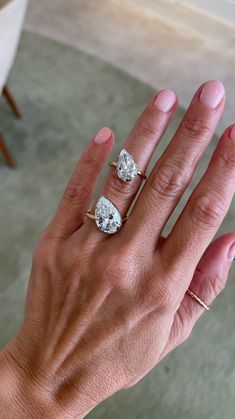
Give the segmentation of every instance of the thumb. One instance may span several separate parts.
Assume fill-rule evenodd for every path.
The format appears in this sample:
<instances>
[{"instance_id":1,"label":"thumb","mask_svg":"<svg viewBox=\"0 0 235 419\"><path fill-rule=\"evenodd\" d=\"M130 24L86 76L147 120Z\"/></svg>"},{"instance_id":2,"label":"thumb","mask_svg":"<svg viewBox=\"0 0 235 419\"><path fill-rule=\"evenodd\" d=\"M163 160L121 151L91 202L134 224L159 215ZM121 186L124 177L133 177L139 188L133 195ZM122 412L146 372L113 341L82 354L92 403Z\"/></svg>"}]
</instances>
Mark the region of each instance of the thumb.
<instances>
[{"instance_id":1,"label":"thumb","mask_svg":"<svg viewBox=\"0 0 235 419\"><path fill-rule=\"evenodd\" d=\"M196 286L197 281L201 282L196 278L198 277L197 272L212 279L213 277L221 280L222 284L216 284L223 289L226 284L228 274L231 267L232 263L235 259L235 233L227 233L217 239L211 243L203 255L197 266L191 285Z\"/></svg>"}]
</instances>

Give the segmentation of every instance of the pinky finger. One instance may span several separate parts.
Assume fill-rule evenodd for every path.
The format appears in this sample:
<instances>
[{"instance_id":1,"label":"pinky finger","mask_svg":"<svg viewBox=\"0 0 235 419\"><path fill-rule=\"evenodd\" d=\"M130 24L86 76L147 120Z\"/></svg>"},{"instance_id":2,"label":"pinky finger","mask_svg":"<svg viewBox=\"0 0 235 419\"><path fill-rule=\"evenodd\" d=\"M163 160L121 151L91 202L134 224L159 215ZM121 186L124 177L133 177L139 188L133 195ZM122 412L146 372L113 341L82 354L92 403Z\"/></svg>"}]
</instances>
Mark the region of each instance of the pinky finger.
<instances>
[{"instance_id":1,"label":"pinky finger","mask_svg":"<svg viewBox=\"0 0 235 419\"><path fill-rule=\"evenodd\" d=\"M68 237L81 227L84 221L84 215L89 206L97 183L98 177L114 145L114 133L107 127L101 129L93 139L87 149L82 155L69 181L60 204L55 215L46 230L46 233L51 237L64 238Z\"/></svg>"},{"instance_id":2,"label":"pinky finger","mask_svg":"<svg viewBox=\"0 0 235 419\"><path fill-rule=\"evenodd\" d=\"M217 296L221 293L225 286L227 281L230 268L235 257L235 233L227 233L210 244L201 259L194 274L190 287L191 290L204 302L210 306ZM204 311L203 307L194 300L186 293L175 316L167 348L165 354L172 350L184 341L190 334L195 324Z\"/></svg>"}]
</instances>

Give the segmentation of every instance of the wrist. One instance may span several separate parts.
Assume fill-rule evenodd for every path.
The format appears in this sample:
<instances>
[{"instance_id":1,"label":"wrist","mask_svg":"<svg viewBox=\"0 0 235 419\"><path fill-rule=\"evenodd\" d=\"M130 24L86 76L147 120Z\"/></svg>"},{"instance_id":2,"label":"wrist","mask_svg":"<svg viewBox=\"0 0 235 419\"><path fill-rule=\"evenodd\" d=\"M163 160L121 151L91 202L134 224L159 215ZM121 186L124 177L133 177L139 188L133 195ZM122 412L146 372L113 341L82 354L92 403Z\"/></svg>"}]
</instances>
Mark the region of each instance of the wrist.
<instances>
[{"instance_id":1,"label":"wrist","mask_svg":"<svg viewBox=\"0 0 235 419\"><path fill-rule=\"evenodd\" d=\"M0 352L0 405L1 414L3 418L7 417L11 418L15 417L23 418L23 414L26 415L25 409L22 405L21 392L17 371L13 367L4 349L3 351Z\"/></svg>"},{"instance_id":2,"label":"wrist","mask_svg":"<svg viewBox=\"0 0 235 419\"><path fill-rule=\"evenodd\" d=\"M13 419L46 418L51 418L46 412L46 405L38 395L35 389L31 385L26 375L20 368L15 360L11 356L8 348L6 348L0 352L0 405L1 419Z\"/></svg>"},{"instance_id":3,"label":"wrist","mask_svg":"<svg viewBox=\"0 0 235 419\"><path fill-rule=\"evenodd\" d=\"M51 397L48 391L38 384L36 384L34 378L29 371L29 367L25 368L17 361L18 357L15 356L19 348L15 352L14 340L7 347L0 351L0 419L33 419L52 419L56 418L61 419L70 418L83 419L98 403L92 406L88 402L85 397L85 402L81 400L79 412L77 411L72 411L68 408L63 410L61 406L55 402L52 389L51 391Z\"/></svg>"}]
</instances>

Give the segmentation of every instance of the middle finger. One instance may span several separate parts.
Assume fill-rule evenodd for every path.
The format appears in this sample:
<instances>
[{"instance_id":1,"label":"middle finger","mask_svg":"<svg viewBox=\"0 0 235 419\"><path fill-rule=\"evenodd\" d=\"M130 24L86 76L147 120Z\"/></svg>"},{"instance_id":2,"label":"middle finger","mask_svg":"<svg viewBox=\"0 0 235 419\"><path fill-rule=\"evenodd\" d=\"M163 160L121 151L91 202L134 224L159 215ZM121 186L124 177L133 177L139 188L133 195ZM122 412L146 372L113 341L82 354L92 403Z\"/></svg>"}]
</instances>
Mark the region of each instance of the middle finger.
<instances>
[{"instance_id":1,"label":"middle finger","mask_svg":"<svg viewBox=\"0 0 235 419\"><path fill-rule=\"evenodd\" d=\"M177 103L177 98L174 92L170 90L161 90L150 102L139 118L134 126L123 147L134 158L139 170L144 174L156 147L163 135L176 109ZM115 169L111 167L102 190L101 194L111 200L117 207L123 216L125 216L134 199L134 198L140 187L142 179L138 174L137 178L133 181L124 182L120 180Z\"/></svg>"},{"instance_id":2,"label":"middle finger","mask_svg":"<svg viewBox=\"0 0 235 419\"><path fill-rule=\"evenodd\" d=\"M135 206L128 223L128 229L141 237L148 237L148 243L152 243L155 248L156 241L160 236L165 225L191 180L195 170L205 149L210 141L214 133L224 107L225 99L225 95L224 88L221 82L214 80L206 83L199 88L194 97L182 121L171 142L155 166Z\"/></svg>"}]
</instances>

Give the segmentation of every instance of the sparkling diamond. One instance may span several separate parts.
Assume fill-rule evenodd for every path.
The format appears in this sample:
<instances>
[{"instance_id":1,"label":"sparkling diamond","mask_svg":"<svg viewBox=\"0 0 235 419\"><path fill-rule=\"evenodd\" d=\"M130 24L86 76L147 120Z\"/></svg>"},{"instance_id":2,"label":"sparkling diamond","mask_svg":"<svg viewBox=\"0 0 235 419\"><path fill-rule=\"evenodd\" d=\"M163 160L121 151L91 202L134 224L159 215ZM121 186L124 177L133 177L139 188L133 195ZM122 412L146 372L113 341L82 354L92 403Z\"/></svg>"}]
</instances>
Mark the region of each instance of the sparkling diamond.
<instances>
[{"instance_id":1,"label":"sparkling diamond","mask_svg":"<svg viewBox=\"0 0 235 419\"><path fill-rule=\"evenodd\" d=\"M102 231L109 234L115 234L122 226L122 218L119 212L116 207L112 204L113 203L104 197L102 195L98 200L95 211L96 221L97 227Z\"/></svg>"},{"instance_id":2,"label":"sparkling diamond","mask_svg":"<svg viewBox=\"0 0 235 419\"><path fill-rule=\"evenodd\" d=\"M117 173L120 179L126 182L127 181L131 181L135 180L138 174L138 169L136 164L132 156L124 149L120 153L117 165Z\"/></svg>"}]
</instances>

